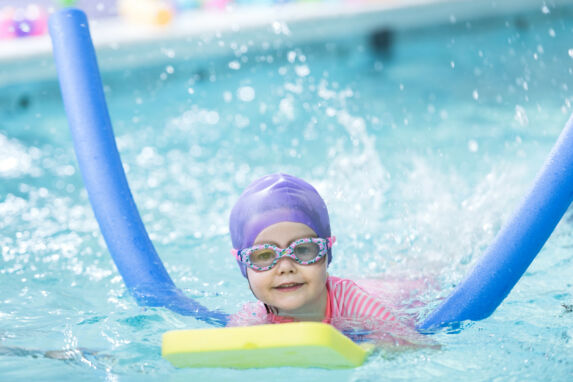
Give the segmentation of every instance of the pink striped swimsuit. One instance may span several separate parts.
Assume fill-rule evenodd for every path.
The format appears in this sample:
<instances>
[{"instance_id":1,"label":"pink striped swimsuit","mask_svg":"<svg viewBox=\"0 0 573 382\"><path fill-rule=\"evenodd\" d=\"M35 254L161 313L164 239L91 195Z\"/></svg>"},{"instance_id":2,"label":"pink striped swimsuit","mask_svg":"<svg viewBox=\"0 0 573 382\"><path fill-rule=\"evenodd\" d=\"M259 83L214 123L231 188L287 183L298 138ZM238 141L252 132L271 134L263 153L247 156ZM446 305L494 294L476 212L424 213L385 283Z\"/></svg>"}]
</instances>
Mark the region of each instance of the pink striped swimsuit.
<instances>
[{"instance_id":1,"label":"pink striped swimsuit","mask_svg":"<svg viewBox=\"0 0 573 382\"><path fill-rule=\"evenodd\" d=\"M394 321L395 317L380 301L369 294L351 280L330 276L327 280L327 287L331 310L330 321L334 318L374 318L384 320Z\"/></svg>"},{"instance_id":2,"label":"pink striped swimsuit","mask_svg":"<svg viewBox=\"0 0 573 382\"><path fill-rule=\"evenodd\" d=\"M327 305L323 322L329 323L342 319L349 319L370 318L387 321L394 321L395 317L384 305L384 304L366 292L351 280L330 276L327 279ZM293 317L279 316L267 311L263 303L259 301L255 303L246 304L243 309L231 317L228 326L241 326L271 323L283 323L296 321Z\"/></svg>"}]
</instances>

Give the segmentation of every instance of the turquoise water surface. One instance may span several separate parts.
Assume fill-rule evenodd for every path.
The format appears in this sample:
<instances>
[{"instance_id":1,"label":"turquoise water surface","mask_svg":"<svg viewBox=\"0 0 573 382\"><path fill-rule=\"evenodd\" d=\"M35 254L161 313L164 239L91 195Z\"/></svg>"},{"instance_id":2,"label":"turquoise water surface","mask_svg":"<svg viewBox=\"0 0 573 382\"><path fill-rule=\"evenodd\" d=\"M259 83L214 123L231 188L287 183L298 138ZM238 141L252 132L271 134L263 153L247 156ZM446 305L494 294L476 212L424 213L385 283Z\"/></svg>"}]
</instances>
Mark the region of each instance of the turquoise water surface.
<instances>
[{"instance_id":1,"label":"turquoise water surface","mask_svg":"<svg viewBox=\"0 0 573 382\"><path fill-rule=\"evenodd\" d=\"M526 191L573 109L573 9L542 8L537 13L386 34L387 46L376 45L368 35L305 45L292 45L286 36L278 48L257 48L244 42L222 41L229 49L225 58L179 61L177 50L157 64L102 73L118 144L131 188L151 238L173 279L185 292L208 307L233 312L253 298L231 255L227 224L229 211L244 186L260 175L280 170L305 178L318 188L329 206L333 231L338 240L330 273L342 277L433 278L441 291L428 291L421 296L427 304L411 313L422 317L453 289L493 238ZM162 309L141 309L127 292L100 236L77 167L55 77L41 82L10 85L0 89L0 304L0 375L3 380L259 380L376 381L381 379L570 380L573 376L573 214L568 212L536 260L500 308L488 320L466 324L460 333L439 332L433 336L443 349L376 353L360 369L333 371L316 369L214 370L177 370L160 357L161 334L167 330L207 327L203 322Z\"/></svg>"}]
</instances>

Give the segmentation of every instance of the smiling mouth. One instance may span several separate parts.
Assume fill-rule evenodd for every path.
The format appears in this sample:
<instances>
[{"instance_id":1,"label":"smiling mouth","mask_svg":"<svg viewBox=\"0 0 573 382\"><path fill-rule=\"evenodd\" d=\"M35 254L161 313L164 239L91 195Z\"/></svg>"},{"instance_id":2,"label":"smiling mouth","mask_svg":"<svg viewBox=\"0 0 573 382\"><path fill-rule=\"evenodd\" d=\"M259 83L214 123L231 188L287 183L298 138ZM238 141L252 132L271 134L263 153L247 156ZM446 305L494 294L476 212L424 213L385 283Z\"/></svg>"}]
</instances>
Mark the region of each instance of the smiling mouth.
<instances>
[{"instance_id":1,"label":"smiling mouth","mask_svg":"<svg viewBox=\"0 0 573 382\"><path fill-rule=\"evenodd\" d=\"M285 283L275 287L273 288L275 289L283 291L288 291L297 289L303 285L303 283L298 283L292 282L294 283Z\"/></svg>"}]
</instances>

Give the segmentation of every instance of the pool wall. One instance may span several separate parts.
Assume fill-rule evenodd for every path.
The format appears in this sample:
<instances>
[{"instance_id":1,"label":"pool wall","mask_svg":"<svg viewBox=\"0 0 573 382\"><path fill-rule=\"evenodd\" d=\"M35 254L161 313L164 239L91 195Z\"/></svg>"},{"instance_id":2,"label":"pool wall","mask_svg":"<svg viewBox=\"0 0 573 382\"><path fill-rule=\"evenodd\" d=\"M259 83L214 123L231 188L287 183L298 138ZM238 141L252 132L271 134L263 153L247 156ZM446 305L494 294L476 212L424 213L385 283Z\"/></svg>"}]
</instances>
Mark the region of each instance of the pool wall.
<instances>
[{"instance_id":1,"label":"pool wall","mask_svg":"<svg viewBox=\"0 0 573 382\"><path fill-rule=\"evenodd\" d=\"M447 24L457 24L462 26L473 21L509 15L518 18L519 14L539 10L540 14L565 11L563 6L572 4L566 0L553 0L549 6L538 0L479 1L464 0L392 0L374 3L352 4L309 3L294 3L273 7L245 7L227 12L199 11L186 12L177 16L171 24L165 27L134 25L119 19L92 20L90 26L100 65L103 71L156 63L175 57L185 60L232 55L231 41L238 45L247 44L252 48L267 49L280 47L286 44L306 44L329 39L336 39L351 35L370 34L385 30L398 31ZM47 36L0 41L0 87L12 84L54 78L56 74L51 53L51 44Z\"/></svg>"}]
</instances>

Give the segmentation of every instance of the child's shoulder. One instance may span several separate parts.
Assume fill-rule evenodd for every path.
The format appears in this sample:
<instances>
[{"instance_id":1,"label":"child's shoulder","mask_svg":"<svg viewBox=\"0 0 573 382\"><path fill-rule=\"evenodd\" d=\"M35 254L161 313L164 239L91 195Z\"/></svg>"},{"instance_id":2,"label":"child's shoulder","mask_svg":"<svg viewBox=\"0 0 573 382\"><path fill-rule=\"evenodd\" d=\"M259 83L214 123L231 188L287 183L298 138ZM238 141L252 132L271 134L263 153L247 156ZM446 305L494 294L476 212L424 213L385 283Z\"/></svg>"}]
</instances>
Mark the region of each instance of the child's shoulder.
<instances>
[{"instance_id":1,"label":"child's shoulder","mask_svg":"<svg viewBox=\"0 0 573 382\"><path fill-rule=\"evenodd\" d=\"M327 284L330 290L333 291L340 289L355 288L363 289L353 281L353 280L341 278L333 276L328 276L327 280Z\"/></svg>"}]
</instances>

